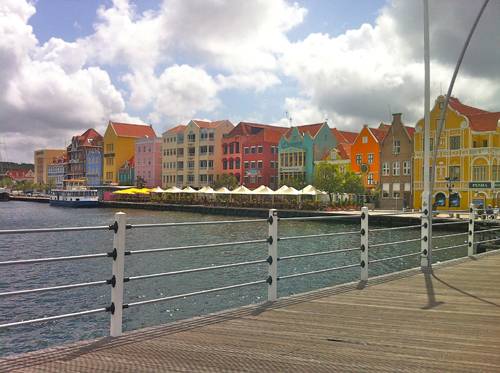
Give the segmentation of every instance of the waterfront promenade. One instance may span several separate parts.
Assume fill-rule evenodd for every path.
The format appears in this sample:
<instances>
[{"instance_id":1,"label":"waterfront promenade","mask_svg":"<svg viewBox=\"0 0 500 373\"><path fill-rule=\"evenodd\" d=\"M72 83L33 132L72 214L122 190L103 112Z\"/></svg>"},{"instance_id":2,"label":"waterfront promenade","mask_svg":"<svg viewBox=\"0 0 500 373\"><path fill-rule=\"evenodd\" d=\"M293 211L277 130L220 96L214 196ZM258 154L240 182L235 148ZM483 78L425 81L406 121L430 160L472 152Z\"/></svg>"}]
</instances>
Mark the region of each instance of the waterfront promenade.
<instances>
[{"instance_id":1,"label":"waterfront promenade","mask_svg":"<svg viewBox=\"0 0 500 373\"><path fill-rule=\"evenodd\" d=\"M499 372L500 368L500 296L497 286L500 282L500 256L496 251L470 258L459 259L434 266L434 273L422 273L418 268L370 279L367 283L352 283L296 296L280 299L276 302L242 308L170 324L127 333L120 337L99 339L36 352L0 360L0 371L23 372L98 372L219 371L225 372L246 371L303 371L326 372L338 371L367 372L413 372L417 371L454 372Z\"/></svg>"}]
</instances>

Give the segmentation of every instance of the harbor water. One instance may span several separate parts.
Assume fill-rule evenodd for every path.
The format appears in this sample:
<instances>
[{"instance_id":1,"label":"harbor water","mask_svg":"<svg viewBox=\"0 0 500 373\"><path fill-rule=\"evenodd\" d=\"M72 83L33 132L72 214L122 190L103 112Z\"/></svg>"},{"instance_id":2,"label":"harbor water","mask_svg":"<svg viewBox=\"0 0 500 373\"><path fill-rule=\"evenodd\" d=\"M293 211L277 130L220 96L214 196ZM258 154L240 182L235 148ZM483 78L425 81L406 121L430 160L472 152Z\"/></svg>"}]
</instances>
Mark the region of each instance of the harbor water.
<instances>
[{"instance_id":1,"label":"harbor water","mask_svg":"<svg viewBox=\"0 0 500 373\"><path fill-rule=\"evenodd\" d=\"M133 330L267 300L267 283L253 286L124 309L124 331ZM109 332L109 313L91 315L31 325L0 329L0 357L81 340L106 336ZM0 261L110 252L112 248L113 231L45 233L0 236ZM126 251L268 238L267 224L262 222L244 224L168 227L127 230ZM0 324L109 306L110 302L110 285L97 286L17 296L0 297ZM263 259L267 258L267 244L255 244L125 256L125 277ZM0 267L0 292L37 288L110 279L112 258L97 258L85 260ZM125 283L125 303L156 298L258 280L267 278L267 263L255 265L133 281ZM47 204L12 201L0 204L0 229L109 225L117 211L109 208L79 209L52 207ZM359 219L352 219L352 223L343 223L333 220L295 221L279 221L279 237L336 232L355 232L347 235L284 241L279 243L279 256L283 256L321 251L359 247ZM343 270L281 280L278 284L279 297L358 280L360 271L357 267ZM279 276L359 263L359 250L337 254L293 259L279 262ZM134 224L147 223L226 220L244 218L179 212L132 210L126 210L128 222ZM373 264L369 270L371 276L419 266L419 255ZM419 238L419 229L372 232L370 236L370 244ZM369 253L372 259L419 252L419 241L400 245L378 247ZM435 253L434 260L441 261L466 255L466 246ZM466 239L465 235L434 242L441 247L462 243ZM440 235L449 232L441 229Z\"/></svg>"}]
</instances>

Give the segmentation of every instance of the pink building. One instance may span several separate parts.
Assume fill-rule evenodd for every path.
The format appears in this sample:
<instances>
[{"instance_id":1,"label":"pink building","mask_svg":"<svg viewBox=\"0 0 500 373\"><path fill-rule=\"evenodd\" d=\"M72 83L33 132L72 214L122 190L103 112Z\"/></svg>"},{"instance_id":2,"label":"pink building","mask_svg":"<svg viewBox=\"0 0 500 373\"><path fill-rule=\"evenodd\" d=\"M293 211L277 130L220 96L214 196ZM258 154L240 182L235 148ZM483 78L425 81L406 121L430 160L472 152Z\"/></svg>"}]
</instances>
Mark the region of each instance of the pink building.
<instances>
[{"instance_id":1,"label":"pink building","mask_svg":"<svg viewBox=\"0 0 500 373\"><path fill-rule=\"evenodd\" d=\"M145 138L137 139L135 145L135 172L136 184L139 177L144 180L146 187L154 187L161 186L161 138L151 138L147 137Z\"/></svg>"}]
</instances>

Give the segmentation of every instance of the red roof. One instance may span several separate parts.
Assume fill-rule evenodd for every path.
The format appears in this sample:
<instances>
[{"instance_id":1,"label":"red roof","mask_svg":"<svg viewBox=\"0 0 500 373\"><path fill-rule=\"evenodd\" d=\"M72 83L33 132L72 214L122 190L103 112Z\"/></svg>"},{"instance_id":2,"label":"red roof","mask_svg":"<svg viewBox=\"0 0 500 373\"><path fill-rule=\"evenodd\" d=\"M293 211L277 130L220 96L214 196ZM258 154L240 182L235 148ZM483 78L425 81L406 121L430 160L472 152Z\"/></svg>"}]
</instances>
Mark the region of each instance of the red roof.
<instances>
[{"instance_id":1,"label":"red roof","mask_svg":"<svg viewBox=\"0 0 500 373\"><path fill-rule=\"evenodd\" d=\"M388 131L384 128L385 129L375 128L368 128L368 129L373 135L377 140L380 144L387 134Z\"/></svg>"},{"instance_id":2,"label":"red roof","mask_svg":"<svg viewBox=\"0 0 500 373\"><path fill-rule=\"evenodd\" d=\"M103 145L98 143L103 141L103 137L94 129L92 128L87 130L81 135L73 137L72 141L77 140L80 146L84 146Z\"/></svg>"},{"instance_id":3,"label":"red roof","mask_svg":"<svg viewBox=\"0 0 500 373\"><path fill-rule=\"evenodd\" d=\"M337 148L339 156L343 159L350 159L351 149L351 144L343 143L341 143L337 145Z\"/></svg>"},{"instance_id":4,"label":"red roof","mask_svg":"<svg viewBox=\"0 0 500 373\"><path fill-rule=\"evenodd\" d=\"M414 127L406 126L403 127L406 129L406 130L410 138L413 138L414 137L415 129Z\"/></svg>"},{"instance_id":5,"label":"red roof","mask_svg":"<svg viewBox=\"0 0 500 373\"><path fill-rule=\"evenodd\" d=\"M109 121L110 124L114 130L117 136L138 138L147 137L157 137L154 130L150 125L136 124L120 123Z\"/></svg>"},{"instance_id":6,"label":"red roof","mask_svg":"<svg viewBox=\"0 0 500 373\"><path fill-rule=\"evenodd\" d=\"M332 128L331 130L332 134L336 139L338 144L343 143L349 144L353 144L355 140L358 135L358 133L338 130L337 128Z\"/></svg>"},{"instance_id":7,"label":"red roof","mask_svg":"<svg viewBox=\"0 0 500 373\"><path fill-rule=\"evenodd\" d=\"M186 125L183 125L181 124L167 130L166 132L169 133L179 133L184 131L186 127Z\"/></svg>"},{"instance_id":8,"label":"red roof","mask_svg":"<svg viewBox=\"0 0 500 373\"><path fill-rule=\"evenodd\" d=\"M196 119L192 121L199 126L197 127L204 128L216 128L221 125L225 123L228 123L232 125L232 123L228 120L221 120L209 122L208 121L196 120Z\"/></svg>"},{"instance_id":9,"label":"red roof","mask_svg":"<svg viewBox=\"0 0 500 373\"><path fill-rule=\"evenodd\" d=\"M30 169L11 169L13 170L9 170L4 174L10 177L11 179L16 180L28 178L33 177L33 172ZM31 171L32 175L32 176L27 176L27 174Z\"/></svg>"},{"instance_id":10,"label":"red roof","mask_svg":"<svg viewBox=\"0 0 500 373\"><path fill-rule=\"evenodd\" d=\"M289 137L293 128L297 128L299 132L303 135L308 134L312 137L314 138L319 131L325 123L323 122L324 123L320 123L305 125L298 126L290 128L288 130L285 134L286 137Z\"/></svg>"},{"instance_id":11,"label":"red roof","mask_svg":"<svg viewBox=\"0 0 500 373\"><path fill-rule=\"evenodd\" d=\"M287 132L288 128L264 124L245 122L239 122L228 134L224 135L224 138L229 138L237 136L250 136L263 135L265 141L274 142L278 143L281 136Z\"/></svg>"},{"instance_id":12,"label":"red roof","mask_svg":"<svg viewBox=\"0 0 500 373\"><path fill-rule=\"evenodd\" d=\"M455 110L468 118L470 124L470 128L475 131L495 131L497 127L500 120L500 112L490 112L477 108L462 104L457 98L451 97L449 101L449 105Z\"/></svg>"}]
</instances>

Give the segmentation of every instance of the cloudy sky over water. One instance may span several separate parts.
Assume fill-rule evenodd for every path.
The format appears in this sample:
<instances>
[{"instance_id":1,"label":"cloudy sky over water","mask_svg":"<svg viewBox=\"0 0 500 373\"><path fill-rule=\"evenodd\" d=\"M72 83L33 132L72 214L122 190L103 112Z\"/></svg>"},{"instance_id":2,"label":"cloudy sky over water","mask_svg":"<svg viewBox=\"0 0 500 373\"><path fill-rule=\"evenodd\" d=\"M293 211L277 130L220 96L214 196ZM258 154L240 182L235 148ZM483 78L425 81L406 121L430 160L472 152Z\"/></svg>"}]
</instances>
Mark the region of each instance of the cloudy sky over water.
<instances>
[{"instance_id":1,"label":"cloudy sky over water","mask_svg":"<svg viewBox=\"0 0 500 373\"><path fill-rule=\"evenodd\" d=\"M390 121L390 112L402 112L405 122L412 124L423 115L423 73L422 0L304 0L295 2L282 0L36 0L0 0L0 154L3 160L32 162L34 148L65 146L71 137L92 126L102 132L109 119L152 124L158 134L179 123L185 123L191 118L240 120L286 124L285 112L289 112L294 124L317 122L328 118L330 125L358 131L363 123L375 125L381 121ZM472 41L456 85L455 94L465 103L496 111L500 110L500 1L494 0L489 4ZM431 22L432 87L434 96L446 91L458 54L483 0L430 0Z\"/></svg>"}]
</instances>

